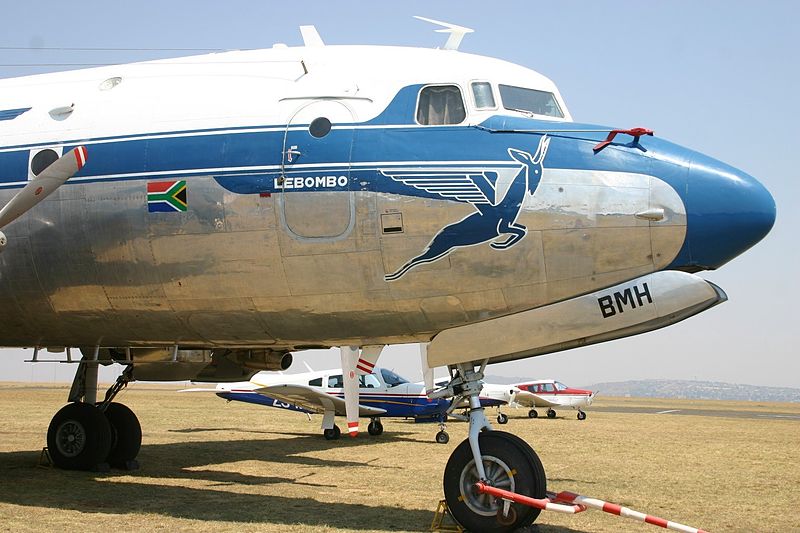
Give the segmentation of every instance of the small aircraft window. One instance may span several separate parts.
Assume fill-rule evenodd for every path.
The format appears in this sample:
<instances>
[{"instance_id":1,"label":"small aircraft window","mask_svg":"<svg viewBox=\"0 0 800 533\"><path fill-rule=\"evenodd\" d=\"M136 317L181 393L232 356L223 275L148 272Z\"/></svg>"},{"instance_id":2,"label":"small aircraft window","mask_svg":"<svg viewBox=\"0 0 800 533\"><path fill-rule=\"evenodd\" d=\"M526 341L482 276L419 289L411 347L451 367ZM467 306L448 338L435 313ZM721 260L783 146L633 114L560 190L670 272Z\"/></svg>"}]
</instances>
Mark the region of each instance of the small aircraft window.
<instances>
[{"instance_id":1,"label":"small aircraft window","mask_svg":"<svg viewBox=\"0 0 800 533\"><path fill-rule=\"evenodd\" d=\"M554 392L555 390L554 385L551 383L547 383L543 385L543 390L546 392Z\"/></svg>"},{"instance_id":2,"label":"small aircraft window","mask_svg":"<svg viewBox=\"0 0 800 533\"><path fill-rule=\"evenodd\" d=\"M49 149L44 149L35 154L31 161L31 172L37 176L44 170L54 162L59 159L59 155L55 150Z\"/></svg>"},{"instance_id":3,"label":"small aircraft window","mask_svg":"<svg viewBox=\"0 0 800 533\"><path fill-rule=\"evenodd\" d=\"M381 374L385 383L390 387L392 387L409 382L405 379L391 371L387 369L381 369Z\"/></svg>"},{"instance_id":4,"label":"small aircraft window","mask_svg":"<svg viewBox=\"0 0 800 533\"><path fill-rule=\"evenodd\" d=\"M322 385L322 377L320 377L309 381L308 385L314 387L321 387Z\"/></svg>"},{"instance_id":5,"label":"small aircraft window","mask_svg":"<svg viewBox=\"0 0 800 533\"><path fill-rule=\"evenodd\" d=\"M327 135L331 130L332 126L330 120L325 117L320 117L313 120L309 126L309 132L313 137L317 138L321 138Z\"/></svg>"},{"instance_id":6,"label":"small aircraft window","mask_svg":"<svg viewBox=\"0 0 800 533\"><path fill-rule=\"evenodd\" d=\"M458 124L464 121L466 117L466 113L461 91L456 85L445 85L443 86L429 86L422 89L419 96L417 112L417 122L422 125L437 125Z\"/></svg>"},{"instance_id":7,"label":"small aircraft window","mask_svg":"<svg viewBox=\"0 0 800 533\"><path fill-rule=\"evenodd\" d=\"M343 375L335 375L333 376L329 376L328 381L328 388L343 388Z\"/></svg>"},{"instance_id":8,"label":"small aircraft window","mask_svg":"<svg viewBox=\"0 0 800 533\"><path fill-rule=\"evenodd\" d=\"M476 108L481 109L493 108L496 107L495 101L490 82L473 82L471 85Z\"/></svg>"},{"instance_id":9,"label":"small aircraft window","mask_svg":"<svg viewBox=\"0 0 800 533\"><path fill-rule=\"evenodd\" d=\"M556 389L560 391L562 390L566 390L567 388L565 385L559 382L555 382Z\"/></svg>"},{"instance_id":10,"label":"small aircraft window","mask_svg":"<svg viewBox=\"0 0 800 533\"><path fill-rule=\"evenodd\" d=\"M560 118L565 117L558 104L553 93L549 92L506 85L499 85L501 98L504 108L517 111Z\"/></svg>"},{"instance_id":11,"label":"small aircraft window","mask_svg":"<svg viewBox=\"0 0 800 533\"><path fill-rule=\"evenodd\" d=\"M359 386L362 388L380 388L381 386L380 380L378 378L375 374L368 374L359 376Z\"/></svg>"}]
</instances>

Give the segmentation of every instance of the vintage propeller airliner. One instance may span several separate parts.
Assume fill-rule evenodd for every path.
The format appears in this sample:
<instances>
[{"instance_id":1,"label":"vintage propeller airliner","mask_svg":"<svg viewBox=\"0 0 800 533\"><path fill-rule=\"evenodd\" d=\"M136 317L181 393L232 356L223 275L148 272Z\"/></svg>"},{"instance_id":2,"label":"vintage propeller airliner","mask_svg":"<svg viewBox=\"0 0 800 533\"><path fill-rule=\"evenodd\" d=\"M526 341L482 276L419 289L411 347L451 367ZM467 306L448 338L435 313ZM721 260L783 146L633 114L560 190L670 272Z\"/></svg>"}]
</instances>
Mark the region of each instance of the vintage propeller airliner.
<instances>
[{"instance_id":1,"label":"vintage propeller airliner","mask_svg":"<svg viewBox=\"0 0 800 533\"><path fill-rule=\"evenodd\" d=\"M313 26L301 28L305 46L232 52L0 80L0 246L0 345L48 350L83 354L67 405L53 417L46 440L54 463L64 468L87 469L103 463L129 465L138 453L142 433L135 415L113 397L130 379L240 381L258 370L286 368L294 350L340 346L350 433L357 433L358 372L369 372L386 344L419 342L426 367L449 366L452 380L430 397L457 396L470 405L469 437L455 449L444 470L444 492L454 517L470 530L510 530L535 520L539 510L501 502L473 490L476 480L539 498L546 494L545 470L530 446L519 437L491 429L478 398L484 366L638 334L670 325L726 300L724 291L694 273L720 267L762 239L774 225L775 203L765 187L744 172L638 129L625 130L575 123L554 82L528 68L456 50L467 28L444 24L448 39L442 49L365 46L326 46ZM125 372L97 405L97 364L127 364Z\"/></svg>"}]
</instances>

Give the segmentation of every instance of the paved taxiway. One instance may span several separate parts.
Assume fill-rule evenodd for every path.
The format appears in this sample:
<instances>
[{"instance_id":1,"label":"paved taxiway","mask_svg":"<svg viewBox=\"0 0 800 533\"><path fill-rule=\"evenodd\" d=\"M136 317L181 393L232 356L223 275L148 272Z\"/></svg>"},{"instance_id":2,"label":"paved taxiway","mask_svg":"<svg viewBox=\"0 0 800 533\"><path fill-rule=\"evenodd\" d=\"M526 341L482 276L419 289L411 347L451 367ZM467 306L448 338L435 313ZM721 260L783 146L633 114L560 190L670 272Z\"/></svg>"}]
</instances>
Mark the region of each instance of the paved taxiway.
<instances>
[{"instance_id":1,"label":"paved taxiway","mask_svg":"<svg viewBox=\"0 0 800 533\"><path fill-rule=\"evenodd\" d=\"M800 421L800 414L792 413L768 413L755 411L739 410L690 409L681 408L648 407L626 406L599 406L586 409L590 411L616 413L643 414L668 415L683 415L713 417L753 419L776 419Z\"/></svg>"}]
</instances>

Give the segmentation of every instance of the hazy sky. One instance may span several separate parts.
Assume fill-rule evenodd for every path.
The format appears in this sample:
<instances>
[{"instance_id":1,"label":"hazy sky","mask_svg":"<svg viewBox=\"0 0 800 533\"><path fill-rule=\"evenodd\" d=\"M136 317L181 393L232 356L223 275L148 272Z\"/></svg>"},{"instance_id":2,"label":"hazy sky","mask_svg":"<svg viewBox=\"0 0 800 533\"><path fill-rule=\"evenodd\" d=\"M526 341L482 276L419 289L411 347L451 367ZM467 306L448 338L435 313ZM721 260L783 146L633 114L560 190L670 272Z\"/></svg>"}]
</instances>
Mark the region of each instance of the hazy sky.
<instances>
[{"instance_id":1,"label":"hazy sky","mask_svg":"<svg viewBox=\"0 0 800 533\"><path fill-rule=\"evenodd\" d=\"M722 160L759 178L770 190L779 206L776 226L765 240L718 271L701 274L727 291L730 301L675 326L636 337L491 367L488 374L527 377L553 377L574 385L642 378L696 379L800 387L800 359L798 353L798 258L800 133L800 72L796 55L800 49L800 2L673 1L669 2L461 2L445 1L359 2L140 0L133 2L84 1L69 5L59 2L2 0L4 23L0 39L0 78L74 68L64 64L116 63L185 55L175 51L143 49L188 48L228 49L269 47L276 42L300 45L299 24L315 24L327 44L369 44L441 47L445 37L411 15L421 15L474 28L461 45L462 51L501 58L539 71L556 81L576 121L624 127L645 126L658 135ZM21 362L31 351L8 350L0 352L0 380L71 379L69 365L26 365ZM415 346L391 347L381 363L419 380L419 361ZM326 352L308 357L315 369L338 366L338 356ZM139 49L107 52L50 50L66 47ZM12 47L32 47L38 50L16 50Z\"/></svg>"}]
</instances>

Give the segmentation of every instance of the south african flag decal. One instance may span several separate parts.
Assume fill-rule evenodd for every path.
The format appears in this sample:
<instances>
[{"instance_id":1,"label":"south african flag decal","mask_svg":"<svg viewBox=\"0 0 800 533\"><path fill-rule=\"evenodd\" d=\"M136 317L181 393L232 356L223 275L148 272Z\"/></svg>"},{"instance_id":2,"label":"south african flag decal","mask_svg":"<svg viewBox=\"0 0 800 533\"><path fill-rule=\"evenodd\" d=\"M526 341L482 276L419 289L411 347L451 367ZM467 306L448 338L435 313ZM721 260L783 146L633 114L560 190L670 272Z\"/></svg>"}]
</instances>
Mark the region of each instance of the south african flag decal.
<instances>
[{"instance_id":1,"label":"south african flag decal","mask_svg":"<svg viewBox=\"0 0 800 533\"><path fill-rule=\"evenodd\" d=\"M187 211L187 186L185 180L175 181L147 182L147 203L149 212L183 212Z\"/></svg>"}]
</instances>

